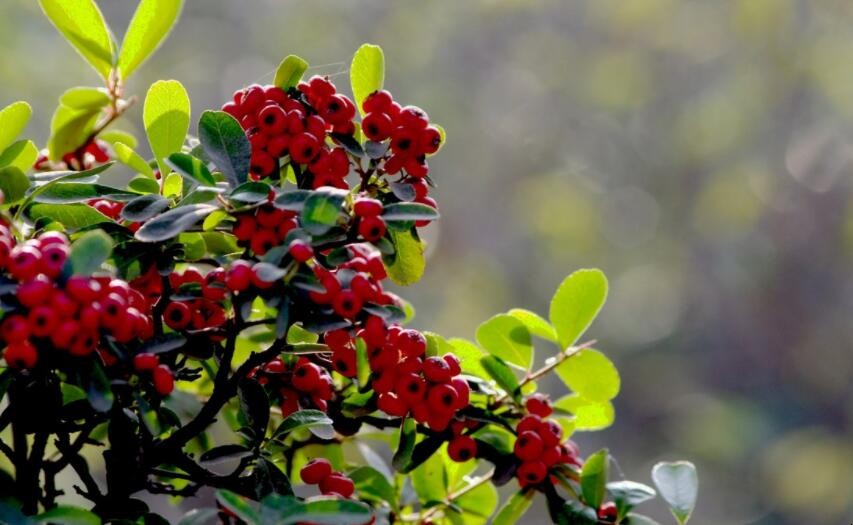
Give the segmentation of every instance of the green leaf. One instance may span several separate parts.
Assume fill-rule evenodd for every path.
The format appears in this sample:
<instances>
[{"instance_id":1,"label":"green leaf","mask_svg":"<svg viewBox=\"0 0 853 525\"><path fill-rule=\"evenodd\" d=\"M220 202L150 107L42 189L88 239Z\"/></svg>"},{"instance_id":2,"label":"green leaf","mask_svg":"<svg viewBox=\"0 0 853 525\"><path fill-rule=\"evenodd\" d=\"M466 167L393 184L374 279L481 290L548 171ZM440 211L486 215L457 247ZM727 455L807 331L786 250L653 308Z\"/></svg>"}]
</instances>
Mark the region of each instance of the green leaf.
<instances>
[{"instance_id":1,"label":"green leaf","mask_svg":"<svg viewBox=\"0 0 853 525\"><path fill-rule=\"evenodd\" d=\"M33 202L58 204L84 202L94 199L101 198L113 201L127 201L136 198L138 194L133 192L98 184L90 184L75 182L58 182L47 187L42 191L32 197Z\"/></svg>"},{"instance_id":2,"label":"green leaf","mask_svg":"<svg viewBox=\"0 0 853 525\"><path fill-rule=\"evenodd\" d=\"M440 217L437 210L427 205L413 202L406 202L404 203L396 203L385 206L382 213L382 218L386 221L407 221L434 220Z\"/></svg>"},{"instance_id":3,"label":"green leaf","mask_svg":"<svg viewBox=\"0 0 853 525\"><path fill-rule=\"evenodd\" d=\"M98 110L107 106L110 102L110 96L107 90L103 88L87 87L72 87L64 92L60 97L59 101L62 105L79 110Z\"/></svg>"},{"instance_id":4,"label":"green leaf","mask_svg":"<svg viewBox=\"0 0 853 525\"><path fill-rule=\"evenodd\" d=\"M292 431L303 428L308 428L319 437L326 439L331 439L334 435L334 431L332 427L333 422L324 412L317 410L307 409L295 412L283 420L281 424L277 427L273 435L276 438L282 438Z\"/></svg>"},{"instance_id":5,"label":"green leaf","mask_svg":"<svg viewBox=\"0 0 853 525\"><path fill-rule=\"evenodd\" d=\"M486 377L486 372L479 360L486 354L476 345L466 339L458 338L451 338L446 341L453 347L453 351L459 359L463 373L479 377Z\"/></svg>"},{"instance_id":6,"label":"green leaf","mask_svg":"<svg viewBox=\"0 0 853 525\"><path fill-rule=\"evenodd\" d=\"M684 525L689 519L695 506L698 494L698 477L696 469L692 463L686 461L660 462L653 467L651 476L662 498L666 501L679 524Z\"/></svg>"},{"instance_id":7,"label":"green leaf","mask_svg":"<svg viewBox=\"0 0 853 525\"><path fill-rule=\"evenodd\" d=\"M407 286L416 283L423 275L425 269L424 246L420 239L410 230L401 232L389 230L389 234L394 245L396 253L390 264L386 261L387 272L390 279L398 285Z\"/></svg>"},{"instance_id":8,"label":"green leaf","mask_svg":"<svg viewBox=\"0 0 853 525\"><path fill-rule=\"evenodd\" d=\"M242 497L232 492L223 489L216 492L216 499L221 505L235 514L236 516L250 525L261 525L261 518L256 505L251 503Z\"/></svg>"},{"instance_id":9,"label":"green leaf","mask_svg":"<svg viewBox=\"0 0 853 525\"><path fill-rule=\"evenodd\" d=\"M145 194L158 194L161 190L158 181L153 178L142 175L140 175L133 178L128 184L128 188L134 191Z\"/></svg>"},{"instance_id":10,"label":"green leaf","mask_svg":"<svg viewBox=\"0 0 853 525\"><path fill-rule=\"evenodd\" d=\"M482 357L480 362L483 367L491 378L495 380L498 385L505 391L512 396L516 396L519 388L519 383L517 378L513 372L505 362L499 358L493 355Z\"/></svg>"},{"instance_id":11,"label":"green leaf","mask_svg":"<svg viewBox=\"0 0 853 525\"><path fill-rule=\"evenodd\" d=\"M279 65L274 78L274 85L286 90L296 86L302 78L308 67L308 62L298 56L292 55L287 55Z\"/></svg>"},{"instance_id":12,"label":"green leaf","mask_svg":"<svg viewBox=\"0 0 853 525\"><path fill-rule=\"evenodd\" d=\"M62 224L67 228L75 230L84 228L106 222L114 222L109 218L86 204L36 204L31 206L27 210L27 214L31 219L36 220L46 218L56 221Z\"/></svg>"},{"instance_id":13,"label":"green leaf","mask_svg":"<svg viewBox=\"0 0 853 525\"><path fill-rule=\"evenodd\" d=\"M401 426L399 444L392 458L392 465L396 471L404 471L411 461L417 437L416 430L416 423L412 417L404 418Z\"/></svg>"},{"instance_id":14,"label":"green leaf","mask_svg":"<svg viewBox=\"0 0 853 525\"><path fill-rule=\"evenodd\" d=\"M448 494L447 480L444 465L444 461L440 453L433 453L428 459L410 473L410 479L415 490L420 500L426 504L433 502L440 502L444 500Z\"/></svg>"},{"instance_id":15,"label":"green leaf","mask_svg":"<svg viewBox=\"0 0 853 525\"><path fill-rule=\"evenodd\" d=\"M77 109L60 104L51 119L51 132L47 143L50 160L59 161L65 154L74 152L83 145L94 129L101 112L100 108Z\"/></svg>"},{"instance_id":16,"label":"green leaf","mask_svg":"<svg viewBox=\"0 0 853 525\"><path fill-rule=\"evenodd\" d=\"M128 132L116 129L108 129L99 134L99 138L109 144L114 145L119 142L120 142L131 148L138 148L138 141L135 136Z\"/></svg>"},{"instance_id":17,"label":"green leaf","mask_svg":"<svg viewBox=\"0 0 853 525\"><path fill-rule=\"evenodd\" d=\"M501 508L493 520L493 525L513 525L519 522L521 518L529 508L531 506L535 491L531 490L522 490L514 494Z\"/></svg>"},{"instance_id":18,"label":"green leaf","mask_svg":"<svg viewBox=\"0 0 853 525\"><path fill-rule=\"evenodd\" d=\"M27 177L19 168L12 166L0 168L0 185L4 198L4 204L11 204L16 202L23 198L28 187L29 189L30 181Z\"/></svg>"},{"instance_id":19,"label":"green leaf","mask_svg":"<svg viewBox=\"0 0 853 525\"><path fill-rule=\"evenodd\" d=\"M30 170L37 159L39 154L38 149L31 140L20 140L15 142L0 153L0 167L13 167L18 169L22 172L26 172Z\"/></svg>"},{"instance_id":20,"label":"green leaf","mask_svg":"<svg viewBox=\"0 0 853 525\"><path fill-rule=\"evenodd\" d=\"M103 522L96 514L81 508L64 505L60 505L36 516L36 520L40 523L60 523L64 525L99 525Z\"/></svg>"},{"instance_id":21,"label":"green leaf","mask_svg":"<svg viewBox=\"0 0 853 525\"><path fill-rule=\"evenodd\" d=\"M621 381L617 369L605 355L595 349L584 349L573 355L557 366L555 371L565 384L575 392L592 401L606 401L615 398L620 389Z\"/></svg>"},{"instance_id":22,"label":"green leaf","mask_svg":"<svg viewBox=\"0 0 853 525\"><path fill-rule=\"evenodd\" d=\"M660 523L653 519L646 516L633 513L629 513L625 522L626 525L660 525Z\"/></svg>"},{"instance_id":23,"label":"green leaf","mask_svg":"<svg viewBox=\"0 0 853 525\"><path fill-rule=\"evenodd\" d=\"M268 184L262 182L248 181L233 189L229 194L229 198L236 201L255 204L266 201L268 199L271 188Z\"/></svg>"},{"instance_id":24,"label":"green leaf","mask_svg":"<svg viewBox=\"0 0 853 525\"><path fill-rule=\"evenodd\" d=\"M527 328L531 334L546 340L556 343L559 341L555 328L546 320L534 312L525 309L515 308L507 312L510 316L514 317L523 323Z\"/></svg>"},{"instance_id":25,"label":"green leaf","mask_svg":"<svg viewBox=\"0 0 853 525\"><path fill-rule=\"evenodd\" d=\"M206 186L215 186L216 182L211 173L203 161L189 154L183 153L173 153L164 161L168 166L176 172L186 177L193 179L199 183Z\"/></svg>"},{"instance_id":26,"label":"green leaf","mask_svg":"<svg viewBox=\"0 0 853 525\"><path fill-rule=\"evenodd\" d=\"M144 221L166 210L169 206L169 201L161 196L154 194L150 194L140 196L128 202L121 211L121 218L126 220L135 221Z\"/></svg>"},{"instance_id":27,"label":"green leaf","mask_svg":"<svg viewBox=\"0 0 853 525\"><path fill-rule=\"evenodd\" d=\"M115 45L102 14L93 0L39 0L39 4L46 15L60 32L87 61L104 79L108 79L113 65L113 58Z\"/></svg>"},{"instance_id":28,"label":"green leaf","mask_svg":"<svg viewBox=\"0 0 853 525\"><path fill-rule=\"evenodd\" d=\"M293 190L281 193L276 197L273 203L278 209L300 212L304 209L305 202L315 192L307 190Z\"/></svg>"},{"instance_id":29,"label":"green leaf","mask_svg":"<svg viewBox=\"0 0 853 525\"><path fill-rule=\"evenodd\" d=\"M137 153L130 147L120 142L114 143L114 149L116 153L117 160L139 173L151 178L154 178L154 174L153 170L147 162Z\"/></svg>"},{"instance_id":30,"label":"green leaf","mask_svg":"<svg viewBox=\"0 0 853 525\"><path fill-rule=\"evenodd\" d=\"M135 234L136 239L143 242L158 242L172 238L192 227L218 207L206 204L193 204L172 209L146 222Z\"/></svg>"},{"instance_id":31,"label":"green leaf","mask_svg":"<svg viewBox=\"0 0 853 525\"><path fill-rule=\"evenodd\" d=\"M603 501L606 493L606 484L608 476L609 456L607 449L602 449L587 458L582 468L580 482L582 495L586 504L597 509Z\"/></svg>"},{"instance_id":32,"label":"green leaf","mask_svg":"<svg viewBox=\"0 0 853 525\"><path fill-rule=\"evenodd\" d=\"M351 85L356 105L363 116L362 102L372 93L383 88L385 71L384 56L382 49L378 46L365 43L356 52L351 63L350 74Z\"/></svg>"},{"instance_id":33,"label":"green leaf","mask_svg":"<svg viewBox=\"0 0 853 525\"><path fill-rule=\"evenodd\" d=\"M457 507L461 510L460 514L465 525L485 525L495 510L499 501L498 491L492 483L484 483L472 489L452 500L453 507Z\"/></svg>"},{"instance_id":34,"label":"green leaf","mask_svg":"<svg viewBox=\"0 0 853 525\"><path fill-rule=\"evenodd\" d=\"M305 230L314 235L320 235L324 233L337 223L338 218L341 213L341 208L347 195L346 191L332 188L322 188L312 193L306 200L301 215L301 221Z\"/></svg>"},{"instance_id":35,"label":"green leaf","mask_svg":"<svg viewBox=\"0 0 853 525\"><path fill-rule=\"evenodd\" d=\"M240 124L233 116L221 111L205 111L202 115L198 125L199 139L205 152L223 174L233 189L247 180L252 149L248 139Z\"/></svg>"},{"instance_id":36,"label":"green leaf","mask_svg":"<svg viewBox=\"0 0 853 525\"><path fill-rule=\"evenodd\" d=\"M123 40L117 62L117 67L122 78L127 79L159 46L174 25L182 8L183 0L141 0L131 21Z\"/></svg>"},{"instance_id":37,"label":"green leaf","mask_svg":"<svg viewBox=\"0 0 853 525\"><path fill-rule=\"evenodd\" d=\"M258 441L264 436L269 420L270 413L268 396L263 388L257 381L246 378L239 383L238 390L241 411L245 417L249 425L254 431Z\"/></svg>"},{"instance_id":38,"label":"green leaf","mask_svg":"<svg viewBox=\"0 0 853 525\"><path fill-rule=\"evenodd\" d=\"M377 502L387 502L393 508L397 508L397 496L394 488L386 477L376 469L370 466L361 466L347 473L352 480L361 499L370 500Z\"/></svg>"},{"instance_id":39,"label":"green leaf","mask_svg":"<svg viewBox=\"0 0 853 525\"><path fill-rule=\"evenodd\" d=\"M232 443L219 446L210 449L204 452L199 458L200 461L205 462L213 461L224 458L243 456L251 452L251 449L245 445Z\"/></svg>"},{"instance_id":40,"label":"green leaf","mask_svg":"<svg viewBox=\"0 0 853 525\"><path fill-rule=\"evenodd\" d=\"M528 370L532 362L533 348L530 333L525 325L515 317L505 314L499 314L486 321L479 326L476 333L477 342L483 349L507 362L518 366Z\"/></svg>"},{"instance_id":41,"label":"green leaf","mask_svg":"<svg viewBox=\"0 0 853 525\"><path fill-rule=\"evenodd\" d=\"M579 431L592 431L601 430L610 426L614 421L615 417L613 405L610 401L592 401L576 393L565 396L554 403L555 408L568 412L574 415L574 419L575 429Z\"/></svg>"},{"instance_id":42,"label":"green leaf","mask_svg":"<svg viewBox=\"0 0 853 525\"><path fill-rule=\"evenodd\" d=\"M101 230L92 230L85 233L71 244L70 261L73 274L78 275L90 275L99 270L102 264L108 260L112 253L113 245L114 244L112 238Z\"/></svg>"},{"instance_id":43,"label":"green leaf","mask_svg":"<svg viewBox=\"0 0 853 525\"><path fill-rule=\"evenodd\" d=\"M143 111L143 119L146 132L151 148L163 177L169 173L165 158L181 149L189 129L190 119L190 99L183 85L175 80L155 82L150 88L146 96Z\"/></svg>"},{"instance_id":44,"label":"green leaf","mask_svg":"<svg viewBox=\"0 0 853 525\"><path fill-rule=\"evenodd\" d=\"M607 491L619 510L621 515L626 514L628 510L638 505L655 498L656 494L655 490L646 485L632 481L626 480L611 482L606 484Z\"/></svg>"},{"instance_id":45,"label":"green leaf","mask_svg":"<svg viewBox=\"0 0 853 525\"><path fill-rule=\"evenodd\" d=\"M183 179L181 175L177 173L170 173L165 179L163 183L162 194L167 197L171 197L180 198L183 188Z\"/></svg>"},{"instance_id":46,"label":"green leaf","mask_svg":"<svg viewBox=\"0 0 853 525\"><path fill-rule=\"evenodd\" d=\"M32 114L32 108L27 102L19 101L11 104L0 110L0 151L4 150L11 145L24 129L29 121Z\"/></svg>"},{"instance_id":47,"label":"green leaf","mask_svg":"<svg viewBox=\"0 0 853 525\"><path fill-rule=\"evenodd\" d=\"M574 344L590 325L601 309L607 297L608 285L606 278L600 270L589 269L575 271L561 283L552 299L550 307L550 319L556 330L559 337L559 343L564 349Z\"/></svg>"},{"instance_id":48,"label":"green leaf","mask_svg":"<svg viewBox=\"0 0 853 525\"><path fill-rule=\"evenodd\" d=\"M302 522L320 525L362 525L370 521L372 512L368 506L358 501L338 498L318 498L307 501L301 501L293 497L276 494L270 494L261 501L262 513L270 518L263 523L271 525L294 525Z\"/></svg>"}]
</instances>

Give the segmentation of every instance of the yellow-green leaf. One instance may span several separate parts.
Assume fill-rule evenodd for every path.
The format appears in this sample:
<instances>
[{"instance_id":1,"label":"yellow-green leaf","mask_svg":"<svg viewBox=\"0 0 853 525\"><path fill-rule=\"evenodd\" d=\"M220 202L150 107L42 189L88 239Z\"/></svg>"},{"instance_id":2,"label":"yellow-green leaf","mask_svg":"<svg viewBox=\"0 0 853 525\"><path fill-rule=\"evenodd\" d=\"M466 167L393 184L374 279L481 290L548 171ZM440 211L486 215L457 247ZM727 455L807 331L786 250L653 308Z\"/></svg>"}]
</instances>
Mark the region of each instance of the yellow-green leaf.
<instances>
[{"instance_id":1,"label":"yellow-green leaf","mask_svg":"<svg viewBox=\"0 0 853 525\"><path fill-rule=\"evenodd\" d=\"M104 79L108 79L113 65L113 59L115 46L106 23L100 10L94 0L39 0L40 7L55 26L80 54Z\"/></svg>"},{"instance_id":2,"label":"yellow-green leaf","mask_svg":"<svg viewBox=\"0 0 853 525\"><path fill-rule=\"evenodd\" d=\"M619 393L621 382L617 369L605 355L595 349L585 349L567 359L556 368L556 372L566 385L575 392L592 401L607 401L615 397Z\"/></svg>"},{"instance_id":3,"label":"yellow-green leaf","mask_svg":"<svg viewBox=\"0 0 853 525\"><path fill-rule=\"evenodd\" d=\"M114 147L118 161L139 173L147 176L153 178L154 174L152 169L146 161L130 147L120 142L116 142Z\"/></svg>"},{"instance_id":4,"label":"yellow-green leaf","mask_svg":"<svg viewBox=\"0 0 853 525\"><path fill-rule=\"evenodd\" d=\"M365 98L372 93L383 88L385 71L383 50L378 46L366 43L361 46L355 54L351 64L350 77L352 89L356 105L363 116L362 104Z\"/></svg>"},{"instance_id":5,"label":"yellow-green leaf","mask_svg":"<svg viewBox=\"0 0 853 525\"><path fill-rule=\"evenodd\" d=\"M388 230L396 249L396 255L391 264L386 264L389 278L397 284L405 286L413 284L421 279L425 270L424 245L411 231L402 231Z\"/></svg>"},{"instance_id":6,"label":"yellow-green leaf","mask_svg":"<svg viewBox=\"0 0 853 525\"><path fill-rule=\"evenodd\" d=\"M160 45L175 23L179 15L183 4L183 0L141 0L134 14L123 40L117 63L117 67L123 79L127 79Z\"/></svg>"},{"instance_id":7,"label":"yellow-green leaf","mask_svg":"<svg viewBox=\"0 0 853 525\"><path fill-rule=\"evenodd\" d=\"M11 104L0 110L0 151L4 150L11 145L20 134L28 123L32 113L31 107L27 102L19 101Z\"/></svg>"},{"instance_id":8,"label":"yellow-green leaf","mask_svg":"<svg viewBox=\"0 0 853 525\"><path fill-rule=\"evenodd\" d=\"M574 415L573 421L575 430L580 431L594 431L601 430L608 427L613 423L615 418L614 407L610 401L592 401L576 393L562 397L554 403L555 408L568 412Z\"/></svg>"},{"instance_id":9,"label":"yellow-green leaf","mask_svg":"<svg viewBox=\"0 0 853 525\"><path fill-rule=\"evenodd\" d=\"M297 85L302 78L308 67L308 62L301 58L295 55L288 55L280 64L276 72L274 79L274 85L286 90Z\"/></svg>"},{"instance_id":10,"label":"yellow-green leaf","mask_svg":"<svg viewBox=\"0 0 853 525\"><path fill-rule=\"evenodd\" d=\"M38 158L38 149L32 141L28 140L19 140L8 147L0 153L0 167L14 167L25 173L30 169Z\"/></svg>"},{"instance_id":11,"label":"yellow-green leaf","mask_svg":"<svg viewBox=\"0 0 853 525\"><path fill-rule=\"evenodd\" d=\"M180 151L189 129L190 119L190 102L188 94L182 84L175 80L155 82L149 90L146 97L143 112L143 121L150 145L158 164L161 173L165 176L169 171L164 159L172 153Z\"/></svg>"},{"instance_id":12,"label":"yellow-green leaf","mask_svg":"<svg viewBox=\"0 0 853 525\"><path fill-rule=\"evenodd\" d=\"M506 314L499 314L486 321L479 326L476 333L476 339L480 346L492 354L507 362L528 370L532 362L533 350L530 332L524 324L514 317Z\"/></svg>"},{"instance_id":13,"label":"yellow-green leaf","mask_svg":"<svg viewBox=\"0 0 853 525\"><path fill-rule=\"evenodd\" d=\"M583 269L573 273L562 282L552 299L550 307L550 319L559 337L559 343L564 349L574 344L590 325L602 307L606 299L608 288L607 279L600 270L592 269Z\"/></svg>"}]
</instances>

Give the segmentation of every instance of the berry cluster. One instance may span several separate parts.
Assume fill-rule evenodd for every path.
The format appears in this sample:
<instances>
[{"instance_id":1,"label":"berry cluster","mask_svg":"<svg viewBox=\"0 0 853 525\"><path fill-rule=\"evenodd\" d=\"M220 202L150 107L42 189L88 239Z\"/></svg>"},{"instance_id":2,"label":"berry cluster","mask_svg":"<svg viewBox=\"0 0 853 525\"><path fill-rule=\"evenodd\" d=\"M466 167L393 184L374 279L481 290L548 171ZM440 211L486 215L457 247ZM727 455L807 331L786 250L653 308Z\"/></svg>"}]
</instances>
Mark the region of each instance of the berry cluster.
<instances>
[{"instance_id":1,"label":"berry cluster","mask_svg":"<svg viewBox=\"0 0 853 525\"><path fill-rule=\"evenodd\" d=\"M101 140L95 139L83 145L75 151L64 154L61 161L57 162L51 162L49 156L49 151L45 149L39 152L39 156L32 167L37 171L72 170L78 171L90 169L94 167L108 162L115 156L109 143Z\"/></svg>"},{"instance_id":2,"label":"berry cluster","mask_svg":"<svg viewBox=\"0 0 853 525\"><path fill-rule=\"evenodd\" d=\"M286 91L274 86L253 85L235 92L232 101L225 104L221 109L236 118L244 129L252 145L251 174L253 179L258 180L267 177L277 178L280 160L288 155L290 162L307 167L313 176L313 187L330 186L349 188L344 179L349 172L349 160L344 149L326 145L326 133L352 135L355 129L352 120L357 109L349 98L336 92L335 86L325 78L314 76L306 83L300 83L297 90Z\"/></svg>"},{"instance_id":3,"label":"berry cluster","mask_svg":"<svg viewBox=\"0 0 853 525\"><path fill-rule=\"evenodd\" d=\"M364 101L361 108L366 112L361 124L364 135L372 141L381 142L390 138L391 155L385 163L385 171L391 175L403 170L411 177L424 178L429 172L426 156L437 152L441 144L441 135L438 128L430 125L428 116L423 110L415 106L401 107L385 89L370 94Z\"/></svg>"},{"instance_id":4,"label":"berry cluster","mask_svg":"<svg viewBox=\"0 0 853 525\"><path fill-rule=\"evenodd\" d=\"M335 472L328 460L321 458L316 458L309 461L300 471L300 477L304 483L311 485L318 485L320 490L323 495L330 495L339 496L345 498L350 498L354 492L354 483L349 477L340 472Z\"/></svg>"},{"instance_id":5,"label":"berry cluster","mask_svg":"<svg viewBox=\"0 0 853 525\"><path fill-rule=\"evenodd\" d=\"M298 226L295 212L281 210L271 205L263 205L251 211L238 214L233 229L233 233L241 247L248 247L256 256L263 256L272 248L281 244L292 230Z\"/></svg>"},{"instance_id":6,"label":"berry cluster","mask_svg":"<svg viewBox=\"0 0 853 525\"><path fill-rule=\"evenodd\" d=\"M213 269L205 275L195 268L190 267L181 272L174 272L169 275L170 287L180 296L192 296L187 299L173 300L167 304L163 314L163 319L167 326L176 331L188 329L195 330L201 330L220 327L226 322L227 318L223 302L227 298L226 281L227 275L225 270L221 268Z\"/></svg>"},{"instance_id":7,"label":"berry cluster","mask_svg":"<svg viewBox=\"0 0 853 525\"><path fill-rule=\"evenodd\" d=\"M174 388L174 375L170 368L166 365L160 363L159 357L155 354L142 352L133 357L133 365L136 372L141 375L150 374L150 379L155 390L160 396L165 396L171 393Z\"/></svg>"},{"instance_id":8,"label":"berry cluster","mask_svg":"<svg viewBox=\"0 0 853 525\"><path fill-rule=\"evenodd\" d=\"M579 458L579 451L575 443L570 440L563 441L563 429L556 420L548 419L553 411L546 397L536 393L527 400L526 405L529 414L520 420L516 428L517 436L513 451L521 463L516 472L517 477L521 486L537 485L546 479L550 468L560 464L568 464L580 467L582 463Z\"/></svg>"},{"instance_id":9,"label":"berry cluster","mask_svg":"<svg viewBox=\"0 0 853 525\"><path fill-rule=\"evenodd\" d=\"M477 443L471 436L461 434L466 427L466 422L459 422L455 422L450 426L455 436L449 441L447 451L449 456L453 461L460 462L465 462L477 456Z\"/></svg>"},{"instance_id":10,"label":"berry cluster","mask_svg":"<svg viewBox=\"0 0 853 525\"><path fill-rule=\"evenodd\" d=\"M384 236L386 231L386 224L380 216L383 210L383 205L381 201L375 199L362 197L356 200L353 206L353 211L358 220L358 232L361 237L370 242L376 242Z\"/></svg>"},{"instance_id":11,"label":"berry cluster","mask_svg":"<svg viewBox=\"0 0 853 525\"><path fill-rule=\"evenodd\" d=\"M0 267L4 268L18 284L15 296L17 303L13 309L7 311L0 327L0 335L7 344L5 356L8 365L19 368L33 368L42 354L53 349L75 356L88 356L96 350L103 331L119 343L127 343L136 339L149 339L152 335L152 323L144 296L134 290L124 281L107 277L66 276L63 271L70 251L67 238L59 232L48 232L17 246L6 226L0 226ZM109 362L111 357L102 352L102 358Z\"/></svg>"},{"instance_id":12,"label":"berry cluster","mask_svg":"<svg viewBox=\"0 0 853 525\"><path fill-rule=\"evenodd\" d=\"M379 251L363 243L348 246L348 253L352 256L349 260L341 264L335 270L330 270L320 265L313 266L314 275L324 288L323 292L311 291L308 296L316 305L329 305L338 316L353 320L361 314L365 303L372 303L380 305L390 305L399 303L397 297L383 290L381 282L388 276Z\"/></svg>"},{"instance_id":13,"label":"berry cluster","mask_svg":"<svg viewBox=\"0 0 853 525\"><path fill-rule=\"evenodd\" d=\"M311 408L326 411L328 404L334 393L334 385L332 379L327 370L312 362L307 357L299 357L291 368L282 358L274 358L262 366L256 367L249 373L249 377L257 380L259 384L267 386L273 391L278 393L280 408L284 417L304 408Z\"/></svg>"}]
</instances>

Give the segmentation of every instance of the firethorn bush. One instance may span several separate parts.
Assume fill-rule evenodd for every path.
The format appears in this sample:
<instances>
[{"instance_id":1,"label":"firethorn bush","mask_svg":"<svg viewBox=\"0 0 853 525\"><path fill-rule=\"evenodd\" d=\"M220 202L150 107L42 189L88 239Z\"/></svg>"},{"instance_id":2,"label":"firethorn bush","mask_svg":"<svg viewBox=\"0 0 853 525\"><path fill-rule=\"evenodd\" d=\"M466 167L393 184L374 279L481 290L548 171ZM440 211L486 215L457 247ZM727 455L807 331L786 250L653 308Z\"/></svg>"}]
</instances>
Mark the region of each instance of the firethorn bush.
<instances>
[{"instance_id":1,"label":"firethorn bush","mask_svg":"<svg viewBox=\"0 0 853 525\"><path fill-rule=\"evenodd\" d=\"M217 110L202 111L195 136L190 135L190 100L180 82L155 82L143 100L143 122L153 159L139 155L135 137L112 127L137 99L124 93L128 78L162 41L181 9L175 0L142 0L121 45L116 44L93 0L40 0L44 13L102 78L103 87L74 87L62 94L45 150L17 137L31 116L31 106L19 101L0 111L0 294L2 353L0 431L0 521L15 523L166 523L139 498L140 493L186 499L190 507L203 489L214 489L216 506L192 509L181 523L330 524L404 523L515 524L539 494L556 524L655 523L632 509L657 494L650 486L611 477L608 450L584 451L571 439L572 433L609 427L621 381L611 361L581 338L606 300L607 280L598 270L577 270L558 286L547 319L523 308L496 315L478 327L475 342L408 328L414 309L387 286L417 282L425 268L419 231L438 220L438 204L428 195L436 182L453 185L428 164L447 138L425 111L384 89L384 55L380 48L365 44L355 53L350 72L351 96L323 76L305 76L309 64L294 55L283 59L272 84L241 87ZM687 462L657 464L651 477L681 524L687 521L696 498L695 470ZM537 390L537 382L553 371L571 392L553 401ZM121 165L134 174L126 185L111 185L105 173Z\"/></svg>"}]
</instances>

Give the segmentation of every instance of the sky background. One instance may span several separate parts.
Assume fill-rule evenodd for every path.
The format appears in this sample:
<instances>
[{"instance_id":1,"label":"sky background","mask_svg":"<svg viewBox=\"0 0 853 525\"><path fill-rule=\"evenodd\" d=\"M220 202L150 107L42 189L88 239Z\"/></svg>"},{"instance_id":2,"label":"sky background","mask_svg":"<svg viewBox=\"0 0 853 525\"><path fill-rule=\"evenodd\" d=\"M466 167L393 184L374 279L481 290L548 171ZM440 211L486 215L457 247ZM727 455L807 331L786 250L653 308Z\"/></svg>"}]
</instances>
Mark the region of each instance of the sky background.
<instances>
[{"instance_id":1,"label":"sky background","mask_svg":"<svg viewBox=\"0 0 853 525\"><path fill-rule=\"evenodd\" d=\"M188 0L181 20L165 45L135 76L127 90L141 96L156 79L180 79L192 96L194 121L204 108L217 108L244 84L269 82L281 57L297 53L313 65L310 73L330 75L344 87L351 53L364 41L382 45L386 56L386 85L401 102L419 104L448 132L449 142L430 163L443 219L426 232L431 257L424 280L401 292L417 307L416 327L471 339L481 321L517 305L545 314L552 291L567 274L580 267L600 267L610 277L611 295L602 315L588 334L616 363L623 376L622 392L615 401L618 422L606 431L576 436L585 453L607 444L628 478L650 483L649 468L657 460L689 458L698 465L701 484L695 524L839 524L853 520L853 403L851 341L853 226L851 167L853 146L853 3L834 0L468 0L462 1ZM37 109L29 133L43 144L56 99L70 85L97 85L97 76L58 35L31 0L4 0L0 12L0 104L26 99ZM118 37L122 36L136 2L108 0L99 3ZM117 126L142 136L139 106ZM641 510L669 524L662 503ZM556 381L543 384L557 397L565 393ZM524 521L545 524L543 500L538 515Z\"/></svg>"}]
</instances>

